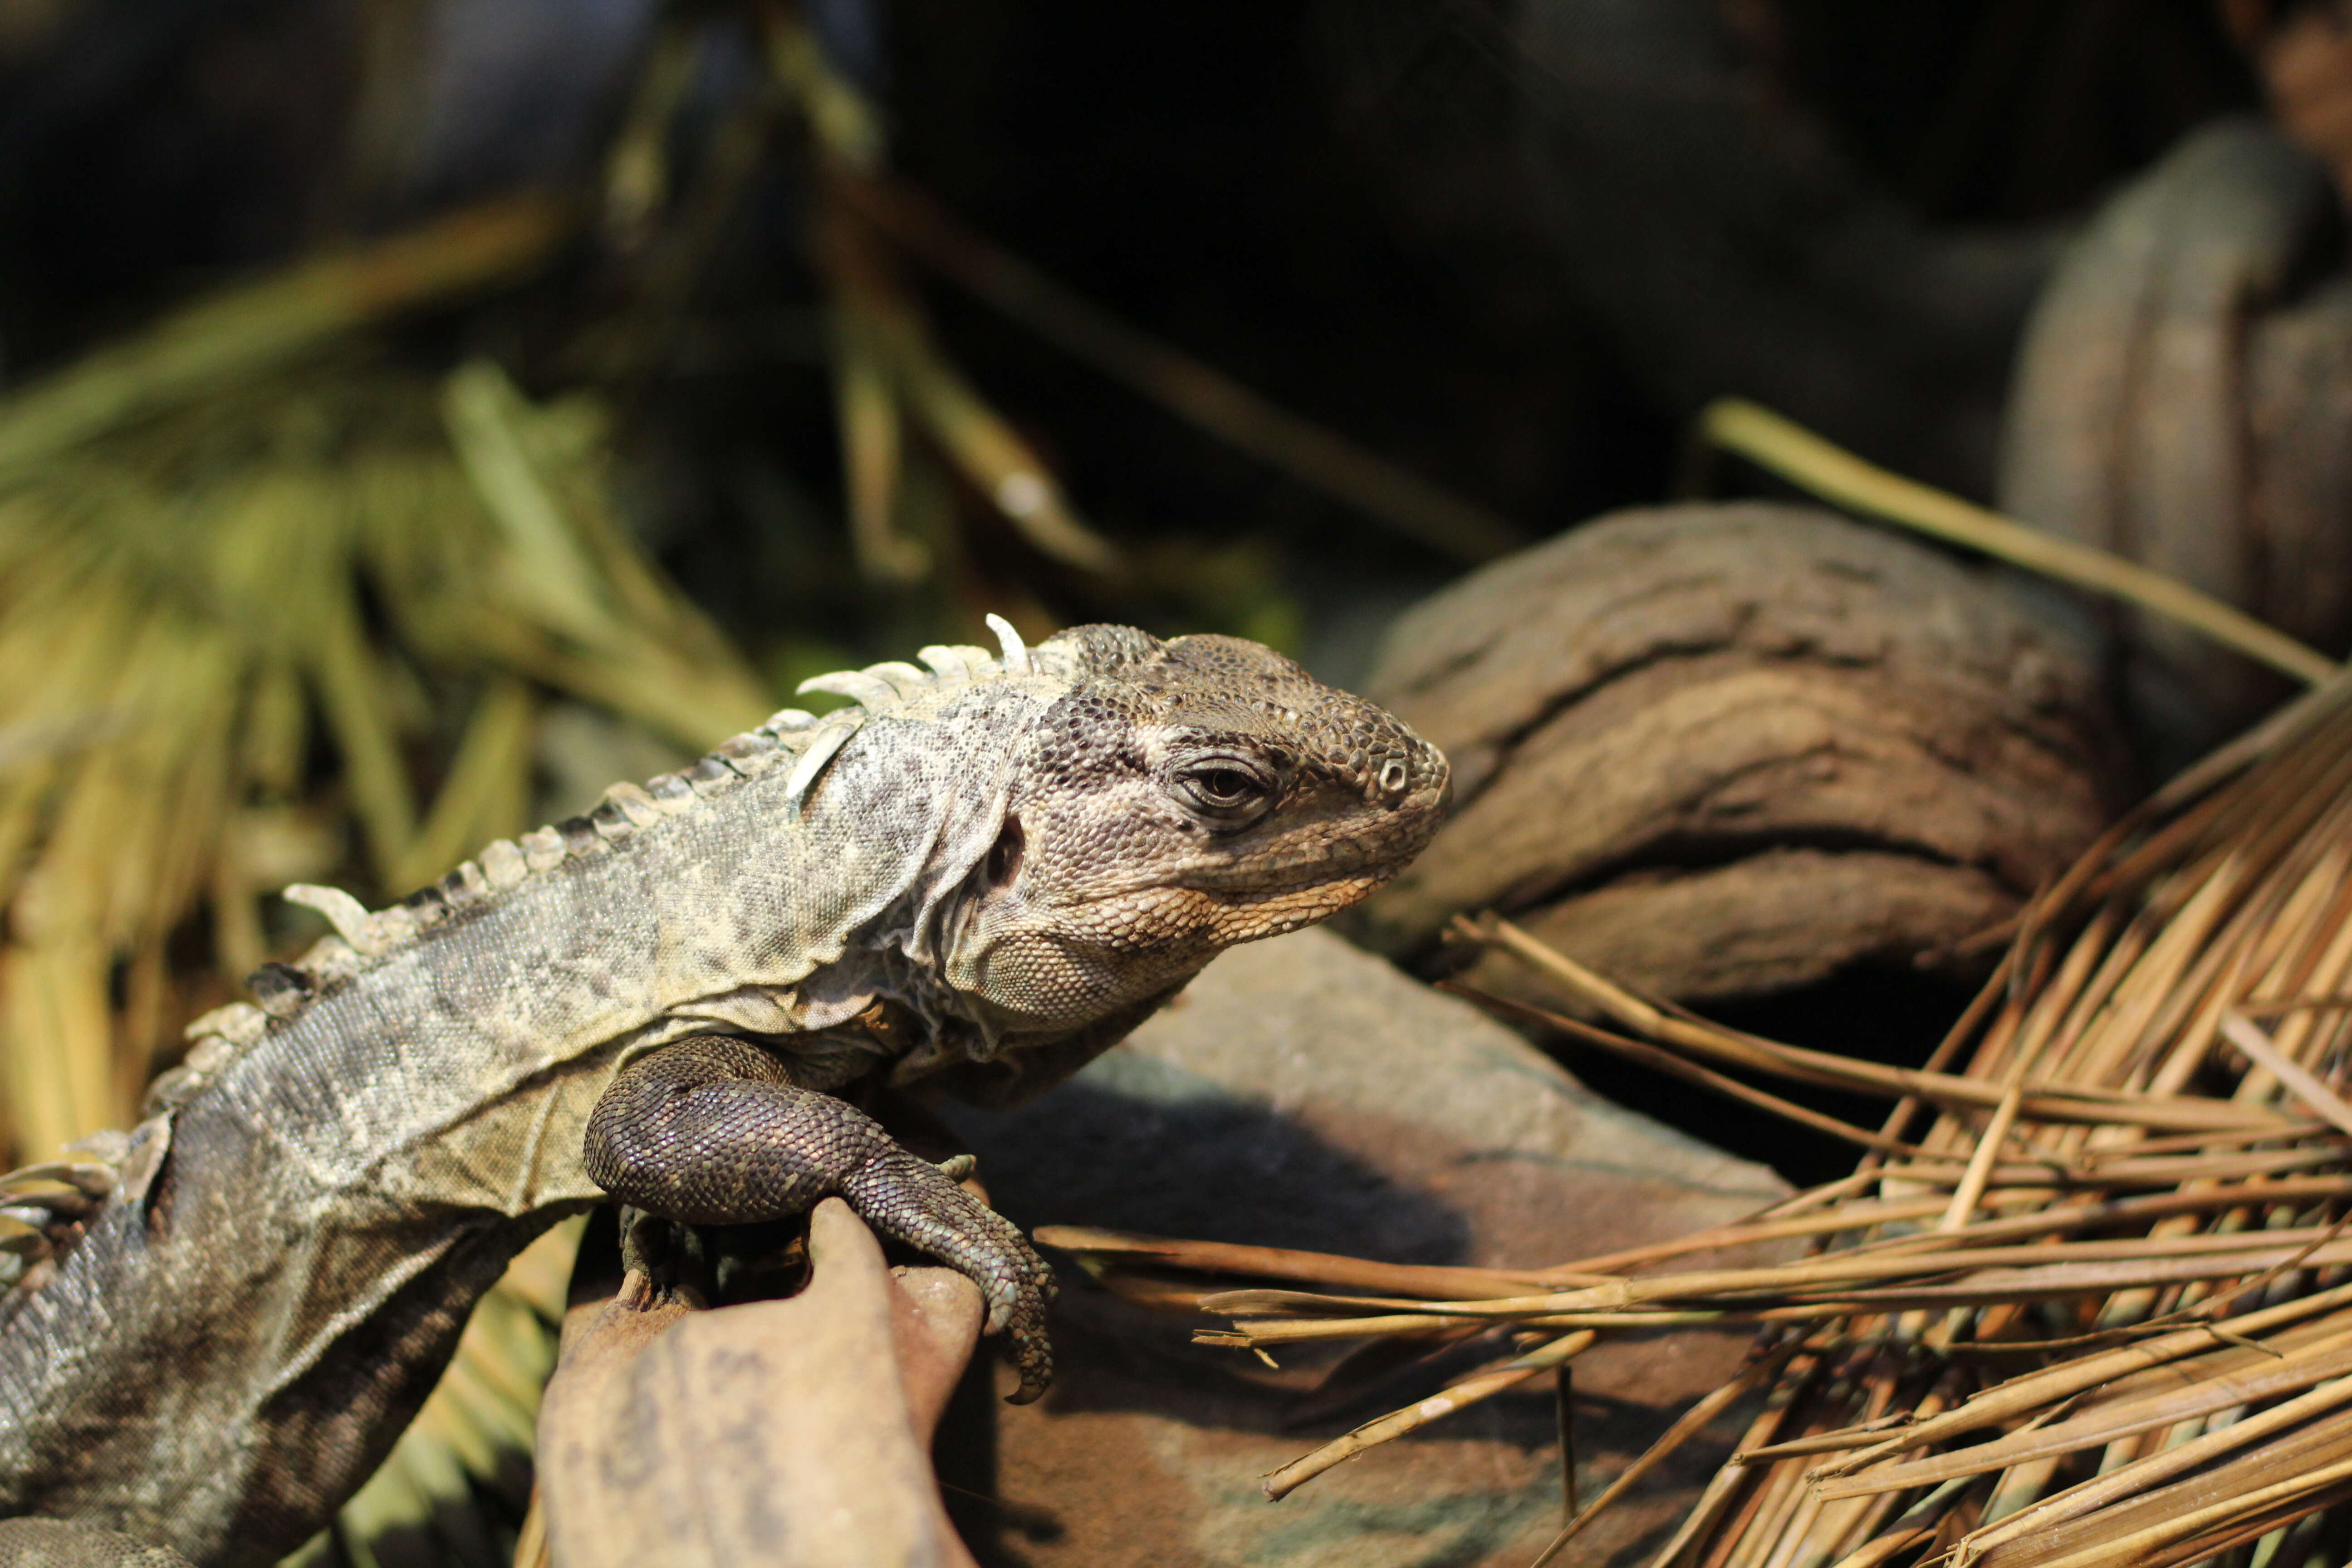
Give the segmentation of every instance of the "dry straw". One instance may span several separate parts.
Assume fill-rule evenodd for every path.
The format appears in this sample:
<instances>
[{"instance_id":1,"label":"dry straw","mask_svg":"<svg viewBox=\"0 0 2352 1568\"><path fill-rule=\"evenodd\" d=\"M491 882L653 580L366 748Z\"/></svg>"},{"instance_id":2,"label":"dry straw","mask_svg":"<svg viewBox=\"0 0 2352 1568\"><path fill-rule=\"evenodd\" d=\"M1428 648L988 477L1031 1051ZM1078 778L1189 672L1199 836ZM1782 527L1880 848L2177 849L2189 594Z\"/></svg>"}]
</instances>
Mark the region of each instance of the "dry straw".
<instances>
[{"instance_id":1,"label":"dry straw","mask_svg":"<svg viewBox=\"0 0 2352 1568\"><path fill-rule=\"evenodd\" d=\"M135 1116L144 1081L179 1049L176 1028L272 952L270 895L286 882L343 874L375 900L417 887L490 839L528 826L537 711L551 698L581 700L625 715L690 752L758 722L770 702L742 659L631 544L611 514L602 418L593 402L531 403L487 362L426 376L366 349L366 329L508 280L541 264L561 232L561 214L540 203L479 209L209 299L0 401L0 896L8 915L0 950L0 1133L25 1158ZM461 1521L466 1473L494 1475L497 1452L526 1453L570 1247L558 1238L499 1286L477 1314L455 1369L343 1521L355 1545L385 1525ZM11 1180L12 1203L65 1188L36 1178ZM411 782L420 772L441 782L425 800Z\"/></svg>"},{"instance_id":2,"label":"dry straw","mask_svg":"<svg viewBox=\"0 0 2352 1568\"><path fill-rule=\"evenodd\" d=\"M1742 398L1726 397L1709 404L1699 416L1698 434L1705 441L1732 451L1836 504L1987 553L2075 585L2136 603L2198 630L2222 645L2305 682L2326 681L2336 668L2326 657L2228 604L2134 562L2055 536L1874 465L1770 410Z\"/></svg>"},{"instance_id":3,"label":"dry straw","mask_svg":"<svg viewBox=\"0 0 2352 1568\"><path fill-rule=\"evenodd\" d=\"M224 975L241 975L266 956L260 899L287 881L333 871L347 812L378 898L416 887L488 839L526 826L533 708L551 690L630 715L683 748L699 748L759 721L766 694L735 653L631 546L610 515L601 423L592 404L532 405L486 362L436 381L366 358L347 346L352 329L510 272L522 255L513 215L452 223L209 302L0 403L0 890L9 916L0 955L0 1075L13 1143L28 1157L125 1119L191 1001L166 942L201 907ZM446 746L443 787L422 804L410 783L417 747ZM333 756L341 798L312 793L315 751Z\"/></svg>"},{"instance_id":4,"label":"dry straw","mask_svg":"<svg viewBox=\"0 0 2352 1568\"><path fill-rule=\"evenodd\" d=\"M1993 978L1923 1068L1908 1070L1801 1049L1724 1027L1607 981L1500 919L1457 922L1455 935L1512 955L1549 985L1575 1016L1481 995L1483 1003L1847 1140L1865 1152L1858 1171L1745 1221L1646 1247L1521 1272L1389 1267L1360 1259L1066 1230L1043 1234L1136 1299L1229 1317L1202 1340L1257 1350L1310 1340L1495 1345L1496 1357L1434 1398L1371 1421L1270 1476L1275 1499L1368 1447L1537 1378L1607 1337L1699 1324L1755 1323L1760 1333L1748 1365L1571 1518L1538 1563L1552 1561L1637 1480L1745 1398L1762 1395L1739 1447L1669 1540L1652 1543L1648 1568L1850 1568L1933 1563L2069 1568L2223 1563L2231 1568L2335 1568L2352 1552L2352 1113L2343 1090L2352 1043L2352 676L2338 675L2128 815L2024 912ZM1858 1127L1790 1103L1731 1074L1785 1079L1891 1101L1883 1123ZM1779 1247L1780 1261L1690 1269L1678 1259L1738 1247ZM1185 1275L1249 1276L1265 1287L1209 1291Z\"/></svg>"}]
</instances>

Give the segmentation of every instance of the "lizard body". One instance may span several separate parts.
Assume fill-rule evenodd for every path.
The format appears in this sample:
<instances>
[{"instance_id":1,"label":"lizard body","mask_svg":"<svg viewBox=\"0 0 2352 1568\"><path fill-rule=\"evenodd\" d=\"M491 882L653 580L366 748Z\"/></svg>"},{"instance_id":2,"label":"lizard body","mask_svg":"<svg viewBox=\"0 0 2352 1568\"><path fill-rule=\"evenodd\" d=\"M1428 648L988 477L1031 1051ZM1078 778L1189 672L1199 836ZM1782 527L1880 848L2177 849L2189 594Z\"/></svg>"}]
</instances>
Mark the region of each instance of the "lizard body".
<instances>
[{"instance_id":1,"label":"lizard body","mask_svg":"<svg viewBox=\"0 0 2352 1568\"><path fill-rule=\"evenodd\" d=\"M269 1563L314 1532L379 1461L441 1373L474 1300L548 1224L608 1196L693 1223L772 1218L840 1191L871 1224L971 1273L990 1300L990 1327L1012 1330L1028 1397L1047 1375L1042 1319L1050 1277L1016 1232L828 1092L875 1074L994 1101L1045 1087L1116 1041L1224 946L1296 928L1355 901L1399 869L1433 834L1447 788L1444 759L1391 716L1251 643L1083 626L1029 650L1003 626L1003 656L957 647L810 683L860 703L821 719L789 710L677 775L614 789L590 815L498 846L400 907L373 914L332 889L291 889L338 927L300 963L256 975L261 1010L239 1005L199 1021L188 1065L157 1082L147 1119L38 1206L13 1208L56 1245L0 1305L0 1514L64 1520L169 1547L208 1567Z\"/></svg>"}]
</instances>

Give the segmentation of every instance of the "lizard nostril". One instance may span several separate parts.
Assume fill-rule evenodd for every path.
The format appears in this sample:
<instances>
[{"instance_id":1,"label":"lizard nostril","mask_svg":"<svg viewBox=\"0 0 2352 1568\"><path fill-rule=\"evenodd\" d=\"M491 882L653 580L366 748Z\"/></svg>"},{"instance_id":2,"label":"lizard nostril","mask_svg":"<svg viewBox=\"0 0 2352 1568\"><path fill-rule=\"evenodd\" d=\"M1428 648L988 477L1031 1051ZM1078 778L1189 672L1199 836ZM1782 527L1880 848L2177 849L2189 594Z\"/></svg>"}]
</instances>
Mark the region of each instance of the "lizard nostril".
<instances>
[{"instance_id":1,"label":"lizard nostril","mask_svg":"<svg viewBox=\"0 0 2352 1568\"><path fill-rule=\"evenodd\" d=\"M1402 792L1407 783L1409 771L1403 760L1392 758L1383 762L1377 776L1377 784L1383 795L1394 797Z\"/></svg>"}]
</instances>

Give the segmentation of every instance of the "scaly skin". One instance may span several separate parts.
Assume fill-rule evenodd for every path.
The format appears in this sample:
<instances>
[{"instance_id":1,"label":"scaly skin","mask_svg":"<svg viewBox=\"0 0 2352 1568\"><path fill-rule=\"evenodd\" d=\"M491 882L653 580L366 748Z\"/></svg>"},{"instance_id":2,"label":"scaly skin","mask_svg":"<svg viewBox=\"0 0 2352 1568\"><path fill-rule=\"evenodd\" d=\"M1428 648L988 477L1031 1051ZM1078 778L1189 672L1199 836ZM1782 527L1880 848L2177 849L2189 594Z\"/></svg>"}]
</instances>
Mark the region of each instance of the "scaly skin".
<instances>
[{"instance_id":1,"label":"scaly skin","mask_svg":"<svg viewBox=\"0 0 2352 1568\"><path fill-rule=\"evenodd\" d=\"M401 909L373 915L331 890L289 889L329 912L341 936L254 981L265 1009L228 1009L200 1025L190 1068L158 1083L149 1120L69 1175L104 1201L20 1183L1 1196L56 1244L0 1307L0 1515L37 1515L130 1536L214 1568L270 1563L313 1533L380 1460L446 1365L468 1310L516 1252L557 1218L614 1194L649 1211L703 1225L773 1218L839 1192L873 1225L971 1274L1014 1344L1029 1395L1048 1373L1042 1321L1051 1278L1016 1232L829 1092L871 1074L992 1103L1035 1091L1113 1044L1223 948L1315 921L1370 893L1428 842L1444 810L1444 760L1395 720L1251 643L1086 626L1032 650L924 649L934 674L896 664L814 682L865 705L816 721L790 712L678 776L614 790L591 816L497 847ZM0 1525L0 1552L70 1563L47 1527ZM87 1563L120 1562L122 1542L90 1535Z\"/></svg>"},{"instance_id":2,"label":"scaly skin","mask_svg":"<svg viewBox=\"0 0 2352 1568\"><path fill-rule=\"evenodd\" d=\"M1055 1285L1052 1272L1016 1229L935 1166L901 1148L871 1119L835 1097L797 1088L780 1059L740 1038L704 1035L665 1047L624 1068L602 1097L588 1127L584 1154L590 1177L614 1196L649 1214L693 1225L723 1225L803 1215L824 1196L840 1194L877 1230L936 1258L971 1277L984 1293L987 1331L1010 1334L1023 1381L1017 1403L1042 1395L1052 1373L1044 1313Z\"/></svg>"}]
</instances>

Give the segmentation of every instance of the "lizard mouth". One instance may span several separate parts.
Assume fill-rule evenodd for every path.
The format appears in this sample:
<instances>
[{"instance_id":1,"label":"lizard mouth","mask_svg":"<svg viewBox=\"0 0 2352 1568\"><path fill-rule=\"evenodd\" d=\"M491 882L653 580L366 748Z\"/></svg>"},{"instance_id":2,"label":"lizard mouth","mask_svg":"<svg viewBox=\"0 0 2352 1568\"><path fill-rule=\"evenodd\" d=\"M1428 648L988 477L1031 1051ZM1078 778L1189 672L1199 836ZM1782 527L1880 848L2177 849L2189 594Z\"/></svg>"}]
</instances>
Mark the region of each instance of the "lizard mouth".
<instances>
[{"instance_id":1,"label":"lizard mouth","mask_svg":"<svg viewBox=\"0 0 2352 1568\"><path fill-rule=\"evenodd\" d=\"M1326 883L1346 882L1371 876L1384 881L1408 865L1421 845L1401 853L1388 847L1352 854L1337 852L1326 845L1273 859L1255 861L1245 867L1209 867L1189 871L1172 879L1172 885L1191 890L1226 895L1270 897L1304 890Z\"/></svg>"},{"instance_id":2,"label":"lizard mouth","mask_svg":"<svg viewBox=\"0 0 2352 1568\"><path fill-rule=\"evenodd\" d=\"M1173 879L1176 885L1202 891L1244 894L1289 892L1327 881L1348 881L1369 876L1383 881L1402 870L1432 841L1444 818L1444 779L1442 773L1433 785L1352 831L1344 831L1349 819L1335 816L1318 826L1340 830L1330 837L1319 837L1312 827L1295 829L1284 837L1230 861L1187 868Z\"/></svg>"},{"instance_id":3,"label":"lizard mouth","mask_svg":"<svg viewBox=\"0 0 2352 1568\"><path fill-rule=\"evenodd\" d=\"M1081 897L1055 902L1070 911L1125 903L1159 894L1192 894L1231 908L1249 908L1301 900L1318 903L1327 914L1362 900L1402 871L1434 835L1439 816L1434 811L1407 832L1375 836L1369 833L1333 842L1308 843L1250 855L1232 862L1193 866L1171 873L1140 874L1115 885L1097 887ZM1328 889L1328 900L1313 897Z\"/></svg>"}]
</instances>

